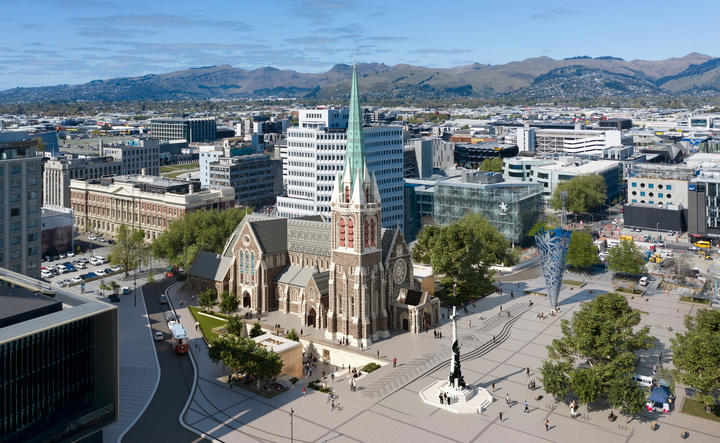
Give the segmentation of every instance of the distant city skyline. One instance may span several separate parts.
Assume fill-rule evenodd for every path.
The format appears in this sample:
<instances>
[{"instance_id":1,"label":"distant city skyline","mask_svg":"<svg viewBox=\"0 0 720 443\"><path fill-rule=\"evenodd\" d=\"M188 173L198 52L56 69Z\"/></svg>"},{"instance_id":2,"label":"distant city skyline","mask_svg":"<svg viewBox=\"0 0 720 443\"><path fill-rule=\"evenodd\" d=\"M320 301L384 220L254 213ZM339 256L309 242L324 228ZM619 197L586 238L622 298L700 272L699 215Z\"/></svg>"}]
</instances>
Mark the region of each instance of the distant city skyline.
<instances>
[{"instance_id":1,"label":"distant city skyline","mask_svg":"<svg viewBox=\"0 0 720 443\"><path fill-rule=\"evenodd\" d=\"M401 63L437 67L451 67L473 63L500 64L543 55L557 59L585 55L657 60L698 52L715 56L720 33L716 24L720 16L720 0L697 0L680 8L674 1L656 1L585 3L551 0L543 2L520 0L493 3L461 0L444 4L423 0L397 2L333 0L270 1L245 3L212 0L201 2L158 0L150 3L133 0L49 0L33 2L4 0L0 28L0 90L21 86L42 86L83 83L91 80L169 72L190 67L225 64L249 70L265 66L309 72L323 72L338 63L351 63L355 55L359 62Z\"/></svg>"}]
</instances>

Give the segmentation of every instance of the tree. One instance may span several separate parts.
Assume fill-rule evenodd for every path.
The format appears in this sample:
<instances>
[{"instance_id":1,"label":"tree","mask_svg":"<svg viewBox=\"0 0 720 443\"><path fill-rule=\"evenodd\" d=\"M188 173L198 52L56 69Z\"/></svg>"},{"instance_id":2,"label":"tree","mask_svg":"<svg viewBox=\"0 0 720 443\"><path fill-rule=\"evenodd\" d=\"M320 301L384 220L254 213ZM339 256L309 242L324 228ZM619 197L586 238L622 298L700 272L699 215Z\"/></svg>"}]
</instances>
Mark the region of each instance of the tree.
<instances>
[{"instance_id":1,"label":"tree","mask_svg":"<svg viewBox=\"0 0 720 443\"><path fill-rule=\"evenodd\" d=\"M231 334L238 337L242 337L244 334L244 330L245 326L240 317L236 315L233 315L228 318L225 328L227 333Z\"/></svg>"},{"instance_id":2,"label":"tree","mask_svg":"<svg viewBox=\"0 0 720 443\"><path fill-rule=\"evenodd\" d=\"M718 394L720 390L720 331L720 311L702 309L697 312L696 317L686 316L685 320L686 332L677 334L675 338L671 338L671 348L673 355L673 363L676 368L674 373L678 380L696 390L695 399L704 404L709 412L716 405Z\"/></svg>"},{"instance_id":3,"label":"tree","mask_svg":"<svg viewBox=\"0 0 720 443\"><path fill-rule=\"evenodd\" d=\"M623 240L617 245L609 248L606 262L609 268L615 272L634 275L640 274L644 271L645 261L645 256L635 244L633 240Z\"/></svg>"},{"instance_id":4,"label":"tree","mask_svg":"<svg viewBox=\"0 0 720 443\"><path fill-rule=\"evenodd\" d=\"M155 257L165 259L171 264L178 266L183 266L187 271L199 250L221 253L227 239L244 217L249 209L234 208L222 211L203 210L187 213L172 223L169 228L154 240L152 244L152 252Z\"/></svg>"},{"instance_id":5,"label":"tree","mask_svg":"<svg viewBox=\"0 0 720 443\"><path fill-rule=\"evenodd\" d=\"M224 365L236 372L242 373L257 378L259 387L261 381L265 381L270 380L280 375L283 365L281 357L273 351L268 349L249 338L243 338L235 336L219 336L208 350L208 355L211 360L216 363L222 361Z\"/></svg>"},{"instance_id":6,"label":"tree","mask_svg":"<svg viewBox=\"0 0 720 443\"><path fill-rule=\"evenodd\" d=\"M600 396L612 398L616 405L623 404L629 414L636 414L638 394L622 384L634 373L635 352L642 349L649 349L653 347L655 338L649 335L649 327L637 328L640 322L640 312L630 307L625 297L612 293L605 293L582 305L571 320L563 319L561 325L562 338L554 339L548 350L548 360L544 362L541 372L546 391L551 393L558 398L571 391L577 395L582 403L588 404Z\"/></svg>"},{"instance_id":7,"label":"tree","mask_svg":"<svg viewBox=\"0 0 720 443\"><path fill-rule=\"evenodd\" d=\"M644 408L646 398L646 394L639 384L635 381L631 375L626 374L622 377L619 377L613 380L606 393L608 400L612 407L622 410L626 415L631 416L639 414Z\"/></svg>"},{"instance_id":8,"label":"tree","mask_svg":"<svg viewBox=\"0 0 720 443\"><path fill-rule=\"evenodd\" d=\"M205 310L209 310L217 304L217 291L212 288L208 288L207 290L200 293L198 299L198 304Z\"/></svg>"},{"instance_id":9,"label":"tree","mask_svg":"<svg viewBox=\"0 0 720 443\"><path fill-rule=\"evenodd\" d=\"M145 242L144 244L145 234L142 229L135 230L129 228L124 224L119 227L112 250L111 257L111 262L119 265L123 267L125 272L126 278L129 274L129 270L138 266L146 253Z\"/></svg>"},{"instance_id":10,"label":"tree","mask_svg":"<svg viewBox=\"0 0 720 443\"><path fill-rule=\"evenodd\" d=\"M503 159L499 157L495 158L487 158L481 163L480 168L482 171L491 172L502 172L503 168Z\"/></svg>"},{"instance_id":11,"label":"tree","mask_svg":"<svg viewBox=\"0 0 720 443\"><path fill-rule=\"evenodd\" d=\"M468 214L463 219L444 227L427 227L423 229L413 252L413 256L430 263L435 274L443 276L441 281L447 292L451 291L454 284L457 284L458 302L467 299L474 293L483 292L491 287L493 273L489 266L501 263L512 264L514 255L510 253L509 243L488 220L478 214Z\"/></svg>"},{"instance_id":12,"label":"tree","mask_svg":"<svg viewBox=\"0 0 720 443\"><path fill-rule=\"evenodd\" d=\"M47 146L45 142L39 137L37 137L36 140L37 140L36 149L38 151L44 152L47 148Z\"/></svg>"},{"instance_id":13,"label":"tree","mask_svg":"<svg viewBox=\"0 0 720 443\"><path fill-rule=\"evenodd\" d=\"M249 333L250 338L254 338L264 334L264 332L262 329L262 327L259 322L255 322L252 327Z\"/></svg>"},{"instance_id":14,"label":"tree","mask_svg":"<svg viewBox=\"0 0 720 443\"><path fill-rule=\"evenodd\" d=\"M566 210L577 215L585 213L601 205L606 201L607 195L607 189L605 180L602 176L595 174L576 176L569 180L561 183L557 186L550 200L551 206L558 211L562 208L561 192L567 192Z\"/></svg>"},{"instance_id":15,"label":"tree","mask_svg":"<svg viewBox=\"0 0 720 443\"><path fill-rule=\"evenodd\" d=\"M600 263L598 255L599 250L593 243L591 235L587 231L574 230L571 235L571 240L568 250L566 262L569 267L581 270L587 270L594 265Z\"/></svg>"},{"instance_id":16,"label":"tree","mask_svg":"<svg viewBox=\"0 0 720 443\"><path fill-rule=\"evenodd\" d=\"M238 309L239 305L239 301L235 294L225 291L221 295L220 308L221 312L228 314L234 312Z\"/></svg>"},{"instance_id":17,"label":"tree","mask_svg":"<svg viewBox=\"0 0 720 443\"><path fill-rule=\"evenodd\" d=\"M299 337L298 337L297 333L294 328L292 329L286 333L285 338L298 342L300 341Z\"/></svg>"}]
</instances>

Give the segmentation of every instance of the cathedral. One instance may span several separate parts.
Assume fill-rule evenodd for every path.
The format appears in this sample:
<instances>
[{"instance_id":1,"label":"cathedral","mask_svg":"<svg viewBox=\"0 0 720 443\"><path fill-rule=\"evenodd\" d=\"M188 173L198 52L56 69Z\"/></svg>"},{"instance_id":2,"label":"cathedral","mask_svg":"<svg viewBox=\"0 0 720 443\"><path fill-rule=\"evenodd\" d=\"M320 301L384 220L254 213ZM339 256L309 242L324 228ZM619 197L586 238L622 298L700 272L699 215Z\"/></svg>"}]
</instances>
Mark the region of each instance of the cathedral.
<instances>
[{"instance_id":1,"label":"cathedral","mask_svg":"<svg viewBox=\"0 0 720 443\"><path fill-rule=\"evenodd\" d=\"M422 291L419 283L414 277L410 250L399 229L386 229L381 227L382 204L375 176L368 173L365 157L356 67L353 71L344 171L336 177L331 203L331 218L327 221L321 216L285 218L252 214L244 218L228 240L221 255L200 251L187 276L191 287L213 286L219 291L228 291L239 297L241 305L256 312L279 311L298 315L305 327L323 328L326 340L343 341L355 346L364 346L388 336L391 329L421 332L436 325L439 317L439 300Z\"/></svg>"}]
</instances>

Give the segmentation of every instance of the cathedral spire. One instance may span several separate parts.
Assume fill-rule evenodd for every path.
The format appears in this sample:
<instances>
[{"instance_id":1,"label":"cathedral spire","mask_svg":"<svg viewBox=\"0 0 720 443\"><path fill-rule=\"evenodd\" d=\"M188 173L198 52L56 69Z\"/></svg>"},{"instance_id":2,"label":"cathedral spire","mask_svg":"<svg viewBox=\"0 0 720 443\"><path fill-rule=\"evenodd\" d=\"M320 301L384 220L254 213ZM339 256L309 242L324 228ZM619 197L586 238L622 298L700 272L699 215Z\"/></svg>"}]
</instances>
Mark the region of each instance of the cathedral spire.
<instances>
[{"instance_id":1,"label":"cathedral spire","mask_svg":"<svg viewBox=\"0 0 720 443\"><path fill-rule=\"evenodd\" d=\"M344 168L350 172L350 177L354 180L357 176L358 171L363 172L365 165L365 156L362 126L363 118L359 100L356 64L354 62L351 87L349 117L347 131L347 145Z\"/></svg>"}]
</instances>

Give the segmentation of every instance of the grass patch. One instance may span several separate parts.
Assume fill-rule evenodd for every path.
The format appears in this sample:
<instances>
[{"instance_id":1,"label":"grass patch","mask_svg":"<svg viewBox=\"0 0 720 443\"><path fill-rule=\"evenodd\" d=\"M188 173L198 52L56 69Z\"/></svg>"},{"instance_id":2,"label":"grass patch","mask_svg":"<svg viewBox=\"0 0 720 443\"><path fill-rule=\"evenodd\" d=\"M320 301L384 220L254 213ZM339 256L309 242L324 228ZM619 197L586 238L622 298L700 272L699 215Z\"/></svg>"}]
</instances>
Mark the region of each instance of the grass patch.
<instances>
[{"instance_id":1,"label":"grass patch","mask_svg":"<svg viewBox=\"0 0 720 443\"><path fill-rule=\"evenodd\" d=\"M572 280L562 280L562 284L564 285L573 286L582 286L586 283L580 281Z\"/></svg>"},{"instance_id":2,"label":"grass patch","mask_svg":"<svg viewBox=\"0 0 720 443\"><path fill-rule=\"evenodd\" d=\"M198 322L206 342L210 344L216 339L218 335L211 330L219 326L223 326L227 323L223 320L219 320L203 315L199 315L200 312L204 312L200 308L192 306L188 306L196 322ZM213 312L211 315L215 315Z\"/></svg>"},{"instance_id":3,"label":"grass patch","mask_svg":"<svg viewBox=\"0 0 720 443\"><path fill-rule=\"evenodd\" d=\"M168 178L176 178L181 175L186 173L189 171L185 171L181 170L182 171L177 171L164 174L162 175Z\"/></svg>"},{"instance_id":4,"label":"grass patch","mask_svg":"<svg viewBox=\"0 0 720 443\"><path fill-rule=\"evenodd\" d=\"M616 290L618 292L627 293L631 294L638 295L644 294L644 291L636 289L624 287L617 287Z\"/></svg>"},{"instance_id":5,"label":"grass patch","mask_svg":"<svg viewBox=\"0 0 720 443\"><path fill-rule=\"evenodd\" d=\"M695 416L700 418L712 420L720 423L720 408L716 405L711 413L705 412L705 405L695 400L690 398L686 398L682 408L682 413Z\"/></svg>"},{"instance_id":6,"label":"grass patch","mask_svg":"<svg viewBox=\"0 0 720 443\"><path fill-rule=\"evenodd\" d=\"M687 296L680 296L680 301L688 302L705 305L709 305L710 304L710 300L698 298L692 299L691 297Z\"/></svg>"},{"instance_id":7,"label":"grass patch","mask_svg":"<svg viewBox=\"0 0 720 443\"><path fill-rule=\"evenodd\" d=\"M180 170L199 169L199 163L188 163L184 164L170 165L160 166L159 173L168 173Z\"/></svg>"},{"instance_id":8,"label":"grass patch","mask_svg":"<svg viewBox=\"0 0 720 443\"><path fill-rule=\"evenodd\" d=\"M362 371L366 373L370 373L377 369L379 369L381 366L379 364L372 362L371 362L367 364L362 368Z\"/></svg>"}]
</instances>

